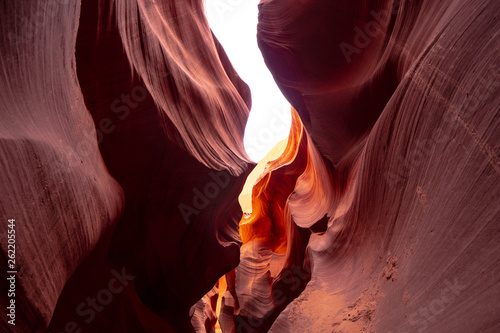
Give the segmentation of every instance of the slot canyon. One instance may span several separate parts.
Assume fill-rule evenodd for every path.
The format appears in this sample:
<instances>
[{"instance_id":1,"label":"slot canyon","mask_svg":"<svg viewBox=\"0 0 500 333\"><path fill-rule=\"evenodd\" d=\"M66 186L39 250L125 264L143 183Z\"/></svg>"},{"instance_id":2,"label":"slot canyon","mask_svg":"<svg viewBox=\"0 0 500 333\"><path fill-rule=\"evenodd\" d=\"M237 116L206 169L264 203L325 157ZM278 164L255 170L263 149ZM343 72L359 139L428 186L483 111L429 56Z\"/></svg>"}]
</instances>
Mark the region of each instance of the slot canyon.
<instances>
[{"instance_id":1,"label":"slot canyon","mask_svg":"<svg viewBox=\"0 0 500 333\"><path fill-rule=\"evenodd\" d=\"M97 333L179 332L184 333L327 333L500 332L500 2L495 0L263 0L255 3L255 42L290 119L289 134L260 159L252 158L245 136L247 121L260 103L208 21L206 0L4 0L0 6L0 195L1 291L0 332ZM241 10L246 0L213 0L220 15Z\"/></svg>"}]
</instances>

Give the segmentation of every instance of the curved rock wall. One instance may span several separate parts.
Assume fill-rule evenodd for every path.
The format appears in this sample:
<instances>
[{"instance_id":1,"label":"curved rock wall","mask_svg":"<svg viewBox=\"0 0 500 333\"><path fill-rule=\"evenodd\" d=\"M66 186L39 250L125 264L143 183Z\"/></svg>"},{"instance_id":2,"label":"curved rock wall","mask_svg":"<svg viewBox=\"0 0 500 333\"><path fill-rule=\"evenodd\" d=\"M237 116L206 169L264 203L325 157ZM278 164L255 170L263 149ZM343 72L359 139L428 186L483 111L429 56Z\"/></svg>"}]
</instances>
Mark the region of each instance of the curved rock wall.
<instances>
[{"instance_id":1,"label":"curved rock wall","mask_svg":"<svg viewBox=\"0 0 500 333\"><path fill-rule=\"evenodd\" d=\"M259 6L258 39L262 54L279 87L295 109L291 134L284 153L269 164L252 190L252 215L243 217L237 198L252 167L243 148L243 131L251 104L249 88L238 76L204 18L202 1L92 0L59 0L51 2L5 3L0 9L1 116L0 131L1 236L3 268L7 265L7 219L16 219L17 318L15 328L2 316L1 331L70 332L214 332L219 278L224 275L228 285L222 299L219 321L222 332L496 332L500 329L498 240L500 213L499 100L499 6L494 0L446 1L303 1L263 0ZM3 307L10 302L5 292L0 298Z\"/></svg>"},{"instance_id":2,"label":"curved rock wall","mask_svg":"<svg viewBox=\"0 0 500 333\"><path fill-rule=\"evenodd\" d=\"M497 331L500 324L498 317L499 267L498 263L499 203L498 107L499 103L498 35L499 25L496 16L499 6L492 1L402 2L354 2L344 7L336 2L311 1L301 2L264 1L261 5L259 29L260 44L267 63L280 87L297 110L319 151L333 163L332 174L334 186L338 187L339 181L346 183L325 233L312 234L308 247L312 268L312 279L303 293L282 312L270 332L341 332L345 331L412 332L446 332ZM385 26L376 15L392 12ZM318 22L314 28L305 29L313 15Z\"/></svg>"},{"instance_id":3,"label":"curved rock wall","mask_svg":"<svg viewBox=\"0 0 500 333\"><path fill-rule=\"evenodd\" d=\"M14 328L16 332L40 331L47 327L52 317L59 296L65 284L78 266L93 250L101 238L113 228L123 210L124 201L122 188L109 174L98 149L94 125L84 103L75 71L74 49L80 10L80 2L56 1L44 4L33 1L24 3L12 2L2 4L0 11L0 58L1 112L0 133L1 189L0 196L2 276L1 307L6 309L10 299L16 299L16 326L8 324L9 317L2 315L0 330L7 333ZM7 219L15 219L15 263L9 262L7 243ZM8 270L16 271L15 298L7 298L8 285L4 273L8 263L14 265Z\"/></svg>"}]
</instances>

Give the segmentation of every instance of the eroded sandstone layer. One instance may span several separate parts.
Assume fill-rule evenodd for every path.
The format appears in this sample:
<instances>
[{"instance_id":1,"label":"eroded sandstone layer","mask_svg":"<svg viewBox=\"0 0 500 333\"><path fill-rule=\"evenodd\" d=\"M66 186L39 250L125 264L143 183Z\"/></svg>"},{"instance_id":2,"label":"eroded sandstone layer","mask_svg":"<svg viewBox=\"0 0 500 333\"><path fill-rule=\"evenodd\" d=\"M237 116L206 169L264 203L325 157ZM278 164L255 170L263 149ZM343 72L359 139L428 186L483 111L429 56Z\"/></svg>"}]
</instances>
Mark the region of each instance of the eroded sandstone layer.
<instances>
[{"instance_id":1,"label":"eroded sandstone layer","mask_svg":"<svg viewBox=\"0 0 500 333\"><path fill-rule=\"evenodd\" d=\"M329 215L327 232L313 234L308 244L309 259L312 267L312 277L304 292L283 311L274 323L271 332L354 332L362 331L395 332L495 332L500 328L498 240L500 227L499 176L499 90L500 84L498 22L499 3L492 1L380 1L376 2L304 1L261 1L258 39L266 61L281 89L298 112L317 149L329 161L335 195L327 196L334 201L320 212ZM291 215L300 217L310 209L305 200L291 209ZM318 186L330 187L329 181Z\"/></svg>"},{"instance_id":2,"label":"eroded sandstone layer","mask_svg":"<svg viewBox=\"0 0 500 333\"><path fill-rule=\"evenodd\" d=\"M203 1L97 0L30 1L5 3L0 8L0 67L1 71L0 178L2 272L8 266L7 219L16 219L16 326L8 324L9 317L1 315L0 331L11 332L214 332L216 324L225 332L496 332L500 330L500 185L499 3L495 1L385 1L263 0L259 6L258 42L269 70L294 109L291 134L282 155L267 164L252 190L252 215L243 217L237 199L253 166L243 149L243 133L251 105L250 90L237 74L204 17ZM0 303L5 310L10 301L7 280L2 277Z\"/></svg>"}]
</instances>

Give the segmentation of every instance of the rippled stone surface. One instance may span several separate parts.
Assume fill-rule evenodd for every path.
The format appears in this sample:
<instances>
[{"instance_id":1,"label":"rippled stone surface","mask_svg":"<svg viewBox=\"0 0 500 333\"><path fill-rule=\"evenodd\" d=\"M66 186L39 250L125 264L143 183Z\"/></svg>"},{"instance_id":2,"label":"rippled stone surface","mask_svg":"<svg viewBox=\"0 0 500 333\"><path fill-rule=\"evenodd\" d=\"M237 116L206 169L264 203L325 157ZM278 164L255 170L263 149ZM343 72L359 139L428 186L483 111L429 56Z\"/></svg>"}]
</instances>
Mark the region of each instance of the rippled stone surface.
<instances>
[{"instance_id":1,"label":"rippled stone surface","mask_svg":"<svg viewBox=\"0 0 500 333\"><path fill-rule=\"evenodd\" d=\"M1 238L2 258L7 261L7 219L16 218L17 308L15 332L214 332L217 313L217 298L221 293L219 323L222 332L495 332L499 330L500 187L499 123L500 87L498 3L494 1L319 1L263 0L259 6L258 42L265 60L278 85L294 108L291 134L283 154L267 164L252 190L252 215L243 217L237 199L253 166L243 149L243 132L251 105L250 90L237 74L205 20L202 1L152 1L142 0L90 1L62 0L43 3L32 1L5 3L0 10L1 123L0 130ZM4 315L0 321L1 331L13 331ZM10 299L2 293L0 303L6 307ZM216 282L224 275L228 285Z\"/></svg>"}]
</instances>

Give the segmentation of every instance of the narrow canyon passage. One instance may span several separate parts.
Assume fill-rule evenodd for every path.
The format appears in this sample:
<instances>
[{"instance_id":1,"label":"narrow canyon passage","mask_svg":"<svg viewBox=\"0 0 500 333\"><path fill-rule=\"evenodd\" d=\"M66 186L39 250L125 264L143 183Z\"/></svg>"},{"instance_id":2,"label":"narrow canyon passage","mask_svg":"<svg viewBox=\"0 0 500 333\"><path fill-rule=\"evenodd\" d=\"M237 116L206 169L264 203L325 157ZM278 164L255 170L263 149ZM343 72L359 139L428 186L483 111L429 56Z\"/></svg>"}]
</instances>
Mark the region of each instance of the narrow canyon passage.
<instances>
[{"instance_id":1,"label":"narrow canyon passage","mask_svg":"<svg viewBox=\"0 0 500 333\"><path fill-rule=\"evenodd\" d=\"M85 0L5 2L0 8L0 167L1 248L3 268L0 332L207 332L242 333L405 332L500 332L500 129L499 2L492 0L399 1L241 0Z\"/></svg>"}]
</instances>

